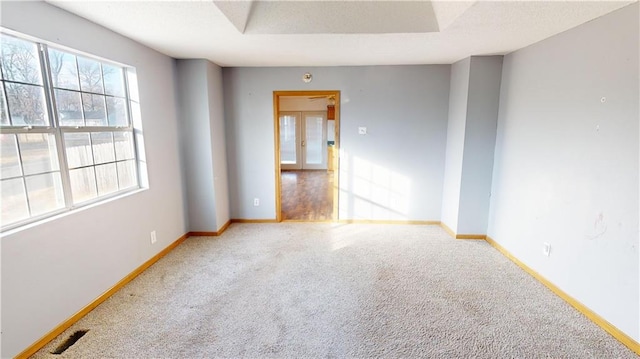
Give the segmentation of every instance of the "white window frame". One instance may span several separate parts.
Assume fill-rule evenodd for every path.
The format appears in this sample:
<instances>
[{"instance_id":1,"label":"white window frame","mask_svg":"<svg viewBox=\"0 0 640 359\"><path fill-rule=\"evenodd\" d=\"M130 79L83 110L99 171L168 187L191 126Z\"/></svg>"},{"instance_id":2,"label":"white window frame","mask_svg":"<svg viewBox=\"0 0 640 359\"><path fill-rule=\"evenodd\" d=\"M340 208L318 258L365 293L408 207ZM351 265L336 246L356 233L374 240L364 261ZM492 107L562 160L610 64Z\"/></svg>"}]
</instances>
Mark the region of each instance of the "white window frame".
<instances>
[{"instance_id":1,"label":"white window frame","mask_svg":"<svg viewBox=\"0 0 640 359\"><path fill-rule=\"evenodd\" d=\"M36 45L38 50L38 57L41 73L49 125L37 126L30 125L24 126L0 125L0 134L46 134L53 135L55 140L58 164L58 170L27 175L22 171L21 175L9 178L22 178L29 213L29 217L6 225L2 223L1 234L36 222L81 208L104 202L126 194L138 191L149 185L143 186L146 182L146 171L141 161L144 156L141 123L139 116L139 101L137 91L137 83L130 84L130 80L136 82L136 71L133 67L62 46L41 40L13 31L0 28L2 35L13 37ZM97 61L103 64L119 67L122 71L124 94L125 106L128 122L127 126L86 126L61 126L57 108L55 92L49 60L49 48ZM68 133L97 133L106 132L112 133L112 139L115 145L114 133L121 132L130 134L133 147L133 159L127 160L135 163L135 185L106 194L100 195L96 187L96 197L88 200L77 203L73 202L70 174L71 169L68 167L64 135ZM26 177L60 171L63 193L63 207L33 217L29 201ZM99 185L95 167L112 162L117 168L117 163L125 160L119 160L115 157L112 161L84 166L94 168L95 184ZM7 80L4 75L0 81L1 91L7 94L6 83L21 83L17 81ZM106 110L106 98L112 95L84 91L80 88L74 92L81 94L96 94L104 97ZM18 141L18 154L21 168L23 168L22 152ZM5 96L7 116L11 119L8 96ZM104 77L102 69L100 75ZM133 104L137 105L135 110Z\"/></svg>"}]
</instances>

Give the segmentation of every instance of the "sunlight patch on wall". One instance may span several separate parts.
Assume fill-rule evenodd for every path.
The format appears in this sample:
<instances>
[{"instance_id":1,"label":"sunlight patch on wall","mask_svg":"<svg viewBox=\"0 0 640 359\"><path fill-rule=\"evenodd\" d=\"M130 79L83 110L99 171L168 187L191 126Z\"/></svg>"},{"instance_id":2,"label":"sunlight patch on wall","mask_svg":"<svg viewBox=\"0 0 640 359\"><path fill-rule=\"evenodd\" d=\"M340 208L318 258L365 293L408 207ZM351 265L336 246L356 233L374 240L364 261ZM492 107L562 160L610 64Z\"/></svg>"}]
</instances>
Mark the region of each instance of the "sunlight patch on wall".
<instances>
[{"instance_id":1,"label":"sunlight patch on wall","mask_svg":"<svg viewBox=\"0 0 640 359\"><path fill-rule=\"evenodd\" d=\"M402 220L407 220L410 207L411 182L410 178L402 174L363 158L349 155L345 152L341 155L340 178L340 219Z\"/></svg>"}]
</instances>

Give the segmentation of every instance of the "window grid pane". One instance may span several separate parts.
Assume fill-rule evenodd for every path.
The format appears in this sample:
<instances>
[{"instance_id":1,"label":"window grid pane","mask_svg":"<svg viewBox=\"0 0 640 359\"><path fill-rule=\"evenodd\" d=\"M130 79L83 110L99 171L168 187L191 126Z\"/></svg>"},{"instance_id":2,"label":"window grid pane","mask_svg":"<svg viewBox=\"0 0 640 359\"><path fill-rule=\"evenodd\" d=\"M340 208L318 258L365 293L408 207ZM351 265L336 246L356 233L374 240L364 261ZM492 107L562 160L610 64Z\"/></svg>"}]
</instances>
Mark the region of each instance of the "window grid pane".
<instances>
[{"instance_id":1,"label":"window grid pane","mask_svg":"<svg viewBox=\"0 0 640 359\"><path fill-rule=\"evenodd\" d=\"M79 90L79 84L78 69L76 60L76 56L65 52L54 49L49 49L48 53L53 87L74 90Z\"/></svg>"},{"instance_id":2,"label":"window grid pane","mask_svg":"<svg viewBox=\"0 0 640 359\"><path fill-rule=\"evenodd\" d=\"M116 66L104 64L102 64L104 82L105 94L125 98L124 81L124 73L122 69Z\"/></svg>"},{"instance_id":3,"label":"window grid pane","mask_svg":"<svg viewBox=\"0 0 640 359\"><path fill-rule=\"evenodd\" d=\"M19 155L17 139L16 135L10 134L0 134L0 149L2 156L0 166L0 178L4 179L22 176L22 168Z\"/></svg>"},{"instance_id":4,"label":"window grid pane","mask_svg":"<svg viewBox=\"0 0 640 359\"><path fill-rule=\"evenodd\" d=\"M81 91L102 94L104 94L102 74L101 66L100 62L94 60L81 57L78 57L78 72L79 74Z\"/></svg>"},{"instance_id":5,"label":"window grid pane","mask_svg":"<svg viewBox=\"0 0 640 359\"><path fill-rule=\"evenodd\" d=\"M81 96L79 92L56 89L55 88L54 93L56 101L58 119L61 126L84 126L84 120Z\"/></svg>"},{"instance_id":6,"label":"window grid pane","mask_svg":"<svg viewBox=\"0 0 640 359\"><path fill-rule=\"evenodd\" d=\"M71 170L69 171L72 194L74 204L81 203L93 199L97 197L97 192L96 179L94 167L88 167Z\"/></svg>"},{"instance_id":7,"label":"window grid pane","mask_svg":"<svg viewBox=\"0 0 640 359\"><path fill-rule=\"evenodd\" d=\"M4 79L17 82L38 85L43 85L40 63L38 46L34 43L3 34L0 39L2 46L2 59L1 63L4 74Z\"/></svg>"},{"instance_id":8,"label":"window grid pane","mask_svg":"<svg viewBox=\"0 0 640 359\"><path fill-rule=\"evenodd\" d=\"M126 100L122 98L110 97L106 97L107 106L108 122L108 126L116 126L125 127L129 125L129 123L126 106Z\"/></svg>"},{"instance_id":9,"label":"window grid pane","mask_svg":"<svg viewBox=\"0 0 640 359\"><path fill-rule=\"evenodd\" d=\"M104 195L118 191L118 183L117 172L115 163L108 163L108 164L96 166L96 175L98 191L98 195Z\"/></svg>"},{"instance_id":10,"label":"window grid pane","mask_svg":"<svg viewBox=\"0 0 640 359\"><path fill-rule=\"evenodd\" d=\"M135 157L134 146L133 141L133 137L131 132L114 132L114 140L115 148L116 160L121 160L134 159Z\"/></svg>"},{"instance_id":11,"label":"window grid pane","mask_svg":"<svg viewBox=\"0 0 640 359\"><path fill-rule=\"evenodd\" d=\"M39 215L59 209L64 207L64 197L62 184L60 174L58 171L53 173L49 173L25 177L30 210L32 216Z\"/></svg>"},{"instance_id":12,"label":"window grid pane","mask_svg":"<svg viewBox=\"0 0 640 359\"><path fill-rule=\"evenodd\" d=\"M68 168L72 169L90 165L93 165L93 153L91 143L90 134L86 132L80 133L64 133L65 143L65 148L67 159Z\"/></svg>"},{"instance_id":13,"label":"window grid pane","mask_svg":"<svg viewBox=\"0 0 640 359\"><path fill-rule=\"evenodd\" d=\"M107 120L105 106L105 96L99 95L90 94L82 93L82 100L86 126L107 126Z\"/></svg>"},{"instance_id":14,"label":"window grid pane","mask_svg":"<svg viewBox=\"0 0 640 359\"><path fill-rule=\"evenodd\" d=\"M2 204L2 208L0 220L3 224L7 223L11 223L29 218L29 210L23 178L11 179L0 181L0 188Z\"/></svg>"},{"instance_id":15,"label":"window grid pane","mask_svg":"<svg viewBox=\"0 0 640 359\"><path fill-rule=\"evenodd\" d=\"M135 160L130 160L117 163L118 177L118 183L120 190L135 187L137 184L137 174Z\"/></svg>"},{"instance_id":16,"label":"window grid pane","mask_svg":"<svg viewBox=\"0 0 640 359\"><path fill-rule=\"evenodd\" d=\"M113 136L111 132L98 132L91 134L92 147L93 151L94 161L95 164L101 164L115 161L115 151L114 147Z\"/></svg>"},{"instance_id":17,"label":"window grid pane","mask_svg":"<svg viewBox=\"0 0 640 359\"><path fill-rule=\"evenodd\" d=\"M53 135L44 133L30 133L26 134L18 134L18 140L24 175L45 173L59 170L59 166L55 139Z\"/></svg>"},{"instance_id":18,"label":"window grid pane","mask_svg":"<svg viewBox=\"0 0 640 359\"><path fill-rule=\"evenodd\" d=\"M9 110L10 121L12 126L49 126L49 117L47 111L47 106L45 98L44 88L40 86L21 84L9 82L5 82L6 93Z\"/></svg>"}]
</instances>

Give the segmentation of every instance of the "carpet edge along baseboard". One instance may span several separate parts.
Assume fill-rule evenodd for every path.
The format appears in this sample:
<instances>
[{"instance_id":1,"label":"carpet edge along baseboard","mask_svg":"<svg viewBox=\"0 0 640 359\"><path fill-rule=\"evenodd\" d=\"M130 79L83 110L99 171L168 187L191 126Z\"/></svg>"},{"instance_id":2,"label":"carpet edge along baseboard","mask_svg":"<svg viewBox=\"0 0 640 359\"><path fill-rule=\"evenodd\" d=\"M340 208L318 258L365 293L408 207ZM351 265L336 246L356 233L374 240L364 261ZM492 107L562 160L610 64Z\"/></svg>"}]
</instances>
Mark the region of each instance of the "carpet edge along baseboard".
<instances>
[{"instance_id":1,"label":"carpet edge along baseboard","mask_svg":"<svg viewBox=\"0 0 640 359\"><path fill-rule=\"evenodd\" d=\"M278 223L277 219L247 219L235 218L230 220L231 223Z\"/></svg>"},{"instance_id":2,"label":"carpet edge along baseboard","mask_svg":"<svg viewBox=\"0 0 640 359\"><path fill-rule=\"evenodd\" d=\"M189 232L183 235L164 249L144 263L79 311L53 329L16 356L16 358L27 358L35 353L110 297L156 262L166 255L190 236L216 236L221 234L228 228L231 223L241 223L245 221L229 220L217 232ZM489 236L484 236L484 240L521 268L532 276L569 304L634 352L640 356L640 344L613 325L584 305L573 298L515 257Z\"/></svg>"},{"instance_id":3,"label":"carpet edge along baseboard","mask_svg":"<svg viewBox=\"0 0 640 359\"><path fill-rule=\"evenodd\" d=\"M233 220L229 220L224 224L216 232L189 232L185 234L148 260L94 300L79 311L53 329L22 352L15 357L17 358L27 358L35 353L68 328L90 312L103 302L152 265L163 257L189 237L202 236L220 236L231 224Z\"/></svg>"},{"instance_id":4,"label":"carpet edge along baseboard","mask_svg":"<svg viewBox=\"0 0 640 359\"><path fill-rule=\"evenodd\" d=\"M206 236L218 236L222 235L231 224L233 220L229 220L224 224L216 231L191 231L187 233L187 237Z\"/></svg>"},{"instance_id":5,"label":"carpet edge along baseboard","mask_svg":"<svg viewBox=\"0 0 640 359\"><path fill-rule=\"evenodd\" d=\"M135 278L163 257L189 237L189 233L186 233L138 267L110 288L80 310L57 326L48 333L21 352L15 358L19 359L28 358L50 342L63 332L85 316Z\"/></svg>"},{"instance_id":6,"label":"carpet edge along baseboard","mask_svg":"<svg viewBox=\"0 0 640 359\"><path fill-rule=\"evenodd\" d=\"M441 221L438 223L442 228L446 232L452 237L456 239L475 240L485 240L487 236L484 234L457 234L445 223Z\"/></svg>"},{"instance_id":7,"label":"carpet edge along baseboard","mask_svg":"<svg viewBox=\"0 0 640 359\"><path fill-rule=\"evenodd\" d=\"M575 299L522 262L494 240L490 237L486 236L485 240L497 250L549 289L554 293L612 336L617 340L626 346L632 351L640 356L640 344L602 317L594 312L586 306Z\"/></svg>"},{"instance_id":8,"label":"carpet edge along baseboard","mask_svg":"<svg viewBox=\"0 0 640 359\"><path fill-rule=\"evenodd\" d=\"M345 219L339 220L334 223L347 224L371 224L394 225L440 225L440 221L424 220L377 220L355 219Z\"/></svg>"}]
</instances>

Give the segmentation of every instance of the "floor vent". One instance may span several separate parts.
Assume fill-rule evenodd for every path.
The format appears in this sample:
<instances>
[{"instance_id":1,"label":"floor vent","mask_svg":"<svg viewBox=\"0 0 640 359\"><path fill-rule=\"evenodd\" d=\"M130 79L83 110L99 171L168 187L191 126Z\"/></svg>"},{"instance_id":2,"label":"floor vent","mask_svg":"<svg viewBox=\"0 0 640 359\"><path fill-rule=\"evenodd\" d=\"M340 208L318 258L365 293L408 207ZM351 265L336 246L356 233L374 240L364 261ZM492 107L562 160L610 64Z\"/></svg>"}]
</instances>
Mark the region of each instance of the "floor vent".
<instances>
[{"instance_id":1,"label":"floor vent","mask_svg":"<svg viewBox=\"0 0 640 359\"><path fill-rule=\"evenodd\" d=\"M73 345L89 331L87 330L79 330L70 335L66 340L57 347L55 351L51 352L51 354L59 355L66 351L67 349Z\"/></svg>"}]
</instances>

